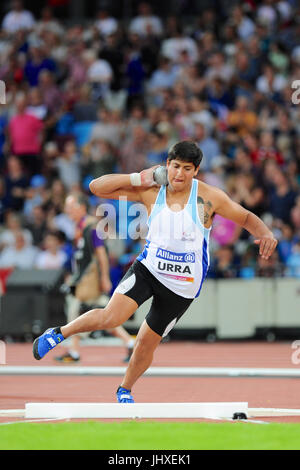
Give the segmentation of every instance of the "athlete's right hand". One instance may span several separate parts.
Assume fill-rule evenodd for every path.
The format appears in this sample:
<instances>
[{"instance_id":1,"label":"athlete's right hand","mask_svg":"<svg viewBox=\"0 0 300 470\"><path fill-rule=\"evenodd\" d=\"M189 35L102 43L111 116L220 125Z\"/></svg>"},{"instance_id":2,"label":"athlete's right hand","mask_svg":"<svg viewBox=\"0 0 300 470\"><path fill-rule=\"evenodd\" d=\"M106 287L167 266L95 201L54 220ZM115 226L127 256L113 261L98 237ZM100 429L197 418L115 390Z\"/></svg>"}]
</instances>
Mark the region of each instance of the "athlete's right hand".
<instances>
[{"instance_id":1,"label":"athlete's right hand","mask_svg":"<svg viewBox=\"0 0 300 470\"><path fill-rule=\"evenodd\" d=\"M156 165L152 167L144 170L140 172L141 178L141 185L142 187L146 187L157 186L153 178L153 174L155 169L161 165Z\"/></svg>"}]
</instances>

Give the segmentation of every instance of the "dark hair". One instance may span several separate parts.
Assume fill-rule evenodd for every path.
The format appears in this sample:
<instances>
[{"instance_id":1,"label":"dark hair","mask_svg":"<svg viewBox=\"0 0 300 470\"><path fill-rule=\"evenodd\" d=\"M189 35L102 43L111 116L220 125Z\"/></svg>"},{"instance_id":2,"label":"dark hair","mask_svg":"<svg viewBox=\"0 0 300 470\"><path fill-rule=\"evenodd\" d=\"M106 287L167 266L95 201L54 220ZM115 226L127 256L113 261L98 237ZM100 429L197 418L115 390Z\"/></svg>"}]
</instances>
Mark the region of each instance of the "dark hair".
<instances>
[{"instance_id":1,"label":"dark hair","mask_svg":"<svg viewBox=\"0 0 300 470\"><path fill-rule=\"evenodd\" d=\"M61 231L57 230L47 230L45 234L45 237L50 236L55 237L58 241L62 243L63 242L66 240L65 234Z\"/></svg>"},{"instance_id":2,"label":"dark hair","mask_svg":"<svg viewBox=\"0 0 300 470\"><path fill-rule=\"evenodd\" d=\"M176 143L169 149L168 154L168 160L170 161L175 159L187 162L193 163L196 169L200 164L204 155L199 147L195 142L189 141L181 141Z\"/></svg>"}]
</instances>

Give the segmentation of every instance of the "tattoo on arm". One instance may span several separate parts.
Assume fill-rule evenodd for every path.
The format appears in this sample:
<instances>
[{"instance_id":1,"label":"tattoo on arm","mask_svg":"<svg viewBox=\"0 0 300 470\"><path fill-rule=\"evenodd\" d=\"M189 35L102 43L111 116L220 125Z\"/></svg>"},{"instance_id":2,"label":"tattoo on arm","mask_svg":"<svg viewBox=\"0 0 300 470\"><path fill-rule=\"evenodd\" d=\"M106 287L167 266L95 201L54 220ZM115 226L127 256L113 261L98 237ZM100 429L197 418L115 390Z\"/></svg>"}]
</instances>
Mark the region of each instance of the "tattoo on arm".
<instances>
[{"instance_id":1,"label":"tattoo on arm","mask_svg":"<svg viewBox=\"0 0 300 470\"><path fill-rule=\"evenodd\" d=\"M203 220L204 225L207 223L212 216L213 214L213 206L210 200L206 201L204 201L199 195L197 198L197 204L198 206L200 219Z\"/></svg>"}]
</instances>

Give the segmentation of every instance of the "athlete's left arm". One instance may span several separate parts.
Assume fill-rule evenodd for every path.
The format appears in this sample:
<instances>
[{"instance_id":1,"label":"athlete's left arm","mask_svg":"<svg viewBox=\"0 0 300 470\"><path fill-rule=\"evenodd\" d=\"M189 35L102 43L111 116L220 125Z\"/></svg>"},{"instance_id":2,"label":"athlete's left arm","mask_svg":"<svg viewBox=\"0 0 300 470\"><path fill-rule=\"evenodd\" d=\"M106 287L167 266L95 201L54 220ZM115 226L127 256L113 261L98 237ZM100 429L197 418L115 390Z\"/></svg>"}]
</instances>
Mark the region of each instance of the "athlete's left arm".
<instances>
[{"instance_id":1,"label":"athlete's left arm","mask_svg":"<svg viewBox=\"0 0 300 470\"><path fill-rule=\"evenodd\" d=\"M215 203L215 213L216 213L223 217L231 220L245 229L255 238L254 243L259 245L259 253L264 259L268 259L274 251L278 243L273 234L262 220L249 210L247 210L239 204L230 199L226 193L220 190L216 190L214 197Z\"/></svg>"}]
</instances>

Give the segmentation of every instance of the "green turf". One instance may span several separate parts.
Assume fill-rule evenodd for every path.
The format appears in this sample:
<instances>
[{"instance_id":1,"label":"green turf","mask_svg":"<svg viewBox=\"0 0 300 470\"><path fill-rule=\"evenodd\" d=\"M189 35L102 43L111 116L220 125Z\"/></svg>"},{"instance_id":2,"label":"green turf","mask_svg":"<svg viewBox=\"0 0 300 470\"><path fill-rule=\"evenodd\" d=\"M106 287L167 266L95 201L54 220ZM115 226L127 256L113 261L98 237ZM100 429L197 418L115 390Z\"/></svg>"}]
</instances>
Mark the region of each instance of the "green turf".
<instances>
[{"instance_id":1,"label":"green turf","mask_svg":"<svg viewBox=\"0 0 300 470\"><path fill-rule=\"evenodd\" d=\"M145 422L137 421L107 422L84 421L82 422L52 423L17 423L0 426L0 449L40 450L71 450L75 449L82 450L123 450L127 449L132 450L193 450L221 450L226 449L236 450L240 449L247 450L300 450L300 424L259 424L235 422L231 423L183 422L161 422L149 421Z\"/></svg>"}]
</instances>

